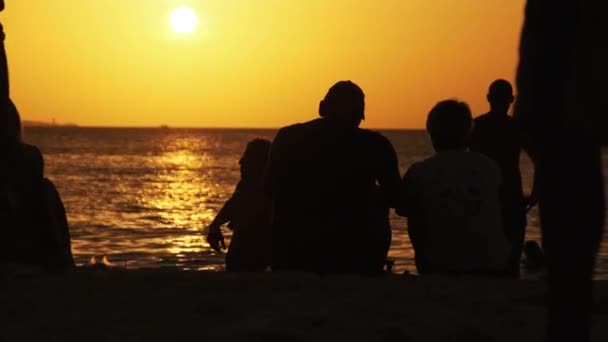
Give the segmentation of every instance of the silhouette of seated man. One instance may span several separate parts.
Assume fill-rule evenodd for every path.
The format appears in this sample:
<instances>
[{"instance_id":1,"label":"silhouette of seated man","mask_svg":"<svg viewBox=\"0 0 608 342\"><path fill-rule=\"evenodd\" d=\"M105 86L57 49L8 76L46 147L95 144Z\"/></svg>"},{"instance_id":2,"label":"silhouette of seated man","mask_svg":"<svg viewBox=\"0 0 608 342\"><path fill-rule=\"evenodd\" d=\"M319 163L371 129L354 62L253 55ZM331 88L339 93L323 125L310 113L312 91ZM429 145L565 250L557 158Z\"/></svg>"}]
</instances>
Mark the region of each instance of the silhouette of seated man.
<instances>
[{"instance_id":1,"label":"silhouette of seated man","mask_svg":"<svg viewBox=\"0 0 608 342\"><path fill-rule=\"evenodd\" d=\"M379 133L359 128L360 122L364 119L365 97L361 88L351 81L341 81L332 86L319 106L320 118L282 128L276 135L271 151L268 168L268 189L273 203L272 236L273 251L272 269L276 271L287 270L307 271L321 274L338 273L376 274L382 272L390 245L391 233L388 217L389 209L396 204L400 180L396 154L390 142Z\"/></svg>"},{"instance_id":2,"label":"silhouette of seated man","mask_svg":"<svg viewBox=\"0 0 608 342\"><path fill-rule=\"evenodd\" d=\"M73 266L68 225L64 208L60 198L52 182L43 177L43 158L37 147L21 142L19 114L10 100L4 100L0 107L0 185L0 222L2 226L2 245L0 249L0 263L21 264L55 269Z\"/></svg>"},{"instance_id":3,"label":"silhouette of seated man","mask_svg":"<svg viewBox=\"0 0 608 342\"><path fill-rule=\"evenodd\" d=\"M427 119L427 126L436 154L427 159L412 165L403 177L401 202L397 213L408 218L408 233L414 248L417 268L420 274L463 274L496 275L502 273L507 261L509 247L502 229L499 195L501 177L499 168L492 160L478 153L468 151L467 146L472 124L471 112L467 104L453 100L447 100L438 103L430 112Z\"/></svg>"},{"instance_id":4,"label":"silhouette of seated man","mask_svg":"<svg viewBox=\"0 0 608 342\"><path fill-rule=\"evenodd\" d=\"M249 143L242 157L239 162L240 166L241 178L233 194L219 212L208 228L207 240L212 248L217 251L225 247L224 239L220 228L224 223L229 223L229 228L233 230L232 239L226 257L226 271L263 271L270 266L270 202L263 188L265 170L271 144L268 140L256 139Z\"/></svg>"},{"instance_id":5,"label":"silhouette of seated man","mask_svg":"<svg viewBox=\"0 0 608 342\"><path fill-rule=\"evenodd\" d=\"M63 204L52 182L43 178L44 166L42 155L36 147L22 142L20 116L9 96L8 69L4 44L0 40L0 228L0 264L13 264L56 269L73 266L68 225ZM2 31L0 37L5 38ZM0 8L3 9L3 1Z\"/></svg>"},{"instance_id":6,"label":"silhouette of seated man","mask_svg":"<svg viewBox=\"0 0 608 342\"><path fill-rule=\"evenodd\" d=\"M508 116L508 111L514 100L513 89L510 83L505 80L499 79L491 83L487 96L491 111L474 119L474 127L471 140L471 150L481 153L495 161L502 171L502 186L500 192L502 208L503 226L507 238L511 246L511 252L506 271L509 276L518 277L520 273L520 266L527 222L526 215L528 209L536 203L536 185L533 186L532 194L528 197L524 196L520 168L520 157L523 147L521 135L512 117Z\"/></svg>"}]
</instances>

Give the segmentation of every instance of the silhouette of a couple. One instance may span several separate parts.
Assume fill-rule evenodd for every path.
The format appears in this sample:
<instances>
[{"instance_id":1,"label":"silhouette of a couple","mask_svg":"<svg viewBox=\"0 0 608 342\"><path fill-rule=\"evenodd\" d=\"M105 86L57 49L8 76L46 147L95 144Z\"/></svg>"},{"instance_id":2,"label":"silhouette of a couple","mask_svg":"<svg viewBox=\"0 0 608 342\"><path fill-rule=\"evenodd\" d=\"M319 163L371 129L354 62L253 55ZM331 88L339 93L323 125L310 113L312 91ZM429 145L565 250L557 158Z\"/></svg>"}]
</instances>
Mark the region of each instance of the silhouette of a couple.
<instances>
[{"instance_id":1,"label":"silhouette of a couple","mask_svg":"<svg viewBox=\"0 0 608 342\"><path fill-rule=\"evenodd\" d=\"M58 193L52 182L44 177L44 164L42 155L35 146L24 143L21 134L21 122L19 114L9 95L9 84L7 60L4 45L4 31L0 24L0 173L0 266L31 267L56 270L68 268L74 265L71 252L68 224L64 208ZM0 0L0 10L4 9L4 2Z\"/></svg>"},{"instance_id":2,"label":"silhouette of a couple","mask_svg":"<svg viewBox=\"0 0 608 342\"><path fill-rule=\"evenodd\" d=\"M211 225L208 240L215 249L223 242L219 226L229 220L234 231L234 242L228 253L227 270L262 270L269 266L274 270L296 270L320 273L345 273L378 274L383 271L391 241L389 208L396 208L398 214L408 217L408 232L416 253L417 268L420 273L507 275L518 276L524 236L526 204L521 187L519 156L522 147L507 111L513 99L511 85L502 79L492 83L488 96L492 111L476 120L479 124L474 131L471 113L467 104L451 100L440 102L429 113L427 125L436 153L433 157L411 166L401 182L395 150L389 141L379 133L359 128L365 112L365 96L360 87L349 81L337 82L328 92L318 108L321 118L279 129L273 143L264 141L264 148L256 148L257 161L250 169L253 176L248 176L243 169L252 154L255 141L250 143L241 162L243 178L234 194ZM255 266L240 268L237 264L252 262L257 259ZM470 143L484 154L468 151ZM260 252L270 247L271 255Z\"/></svg>"}]
</instances>

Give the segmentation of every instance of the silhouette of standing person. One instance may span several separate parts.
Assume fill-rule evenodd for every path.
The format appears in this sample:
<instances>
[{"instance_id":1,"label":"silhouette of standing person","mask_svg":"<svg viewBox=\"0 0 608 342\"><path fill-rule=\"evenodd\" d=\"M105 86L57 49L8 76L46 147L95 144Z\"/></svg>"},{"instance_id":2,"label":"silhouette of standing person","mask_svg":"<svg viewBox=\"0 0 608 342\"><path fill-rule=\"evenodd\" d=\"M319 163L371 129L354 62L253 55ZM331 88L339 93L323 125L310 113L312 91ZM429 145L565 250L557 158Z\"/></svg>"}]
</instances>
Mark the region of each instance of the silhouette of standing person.
<instances>
[{"instance_id":1,"label":"silhouette of standing person","mask_svg":"<svg viewBox=\"0 0 608 342\"><path fill-rule=\"evenodd\" d=\"M269 161L267 186L273 204L272 238L273 251L272 269L276 271L285 270L309 271L322 274L339 273L377 274L382 272L390 245L391 231L388 216L390 208L395 206L398 196L400 179L396 154L390 142L379 133L359 128L360 122L364 119L365 97L361 88L351 81L341 81L332 86L318 107L321 118L281 128L274 139Z\"/></svg>"},{"instance_id":2,"label":"silhouette of standing person","mask_svg":"<svg viewBox=\"0 0 608 342\"><path fill-rule=\"evenodd\" d=\"M271 144L268 140L256 139L248 143L247 147L240 161L241 178L234 193L224 205L210 225L207 240L212 248L217 251L225 247L224 239L220 228L224 223L229 223L229 228L234 231L226 257L226 271L264 271L270 264L270 204L266 194L263 189L264 175Z\"/></svg>"},{"instance_id":3,"label":"silhouette of standing person","mask_svg":"<svg viewBox=\"0 0 608 342\"><path fill-rule=\"evenodd\" d=\"M500 193L502 208L503 227L507 238L511 246L510 258L506 270L506 274L518 278L520 274L520 265L527 223L526 216L527 210L536 203L535 189L530 196L524 197L520 167L520 157L523 147L519 132L513 119L508 115L508 111L514 100L513 90L511 85L508 81L500 79L495 81L490 85L487 97L491 111L476 118L474 122L470 146L472 151L480 152L496 162L500 167L502 175L502 184Z\"/></svg>"},{"instance_id":4,"label":"silhouette of standing person","mask_svg":"<svg viewBox=\"0 0 608 342\"><path fill-rule=\"evenodd\" d=\"M591 338L592 278L597 254L603 231L605 205L600 146L608 141L608 115L605 103L608 53L605 34L608 28L605 18L607 8L604 1L572 0L546 1L528 0L520 45L520 57L517 76L518 98L514 112L539 171L539 205L545 261L548 272L550 297L546 341L573 341L588 342Z\"/></svg>"},{"instance_id":5,"label":"silhouette of standing person","mask_svg":"<svg viewBox=\"0 0 608 342\"><path fill-rule=\"evenodd\" d=\"M52 182L43 177L44 163L42 155L37 147L24 143L22 139L20 114L10 98L7 60L4 44L4 32L2 27L0 47L0 228L0 263L7 263L57 269L73 266L68 225L63 204ZM0 10L4 9L4 2L0 0Z\"/></svg>"},{"instance_id":6,"label":"silhouette of standing person","mask_svg":"<svg viewBox=\"0 0 608 342\"><path fill-rule=\"evenodd\" d=\"M0 22L0 100L4 101L9 98L9 89L8 70L8 66L6 53L4 44L5 36L3 26ZM2 12L5 7L4 0L0 0L0 12Z\"/></svg>"}]
</instances>

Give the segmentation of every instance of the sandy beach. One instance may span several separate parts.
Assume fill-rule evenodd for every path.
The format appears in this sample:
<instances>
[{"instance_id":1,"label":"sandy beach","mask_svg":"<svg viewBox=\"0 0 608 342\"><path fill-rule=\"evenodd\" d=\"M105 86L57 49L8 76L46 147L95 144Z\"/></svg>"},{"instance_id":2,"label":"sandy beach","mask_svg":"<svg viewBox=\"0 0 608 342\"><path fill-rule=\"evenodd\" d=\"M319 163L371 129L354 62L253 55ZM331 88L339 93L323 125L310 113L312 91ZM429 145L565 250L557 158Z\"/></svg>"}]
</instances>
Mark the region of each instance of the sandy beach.
<instances>
[{"instance_id":1,"label":"sandy beach","mask_svg":"<svg viewBox=\"0 0 608 342\"><path fill-rule=\"evenodd\" d=\"M307 274L237 274L164 270L78 270L68 275L58 276L24 275L2 276L0 298L0 341L177 341L181 340L264 341L540 341L543 335L544 315L544 282L531 280L521 281L493 279L389 276L381 278L341 277L319 277ZM608 282L597 282L596 301L594 312L596 341L608 341Z\"/></svg>"}]
</instances>

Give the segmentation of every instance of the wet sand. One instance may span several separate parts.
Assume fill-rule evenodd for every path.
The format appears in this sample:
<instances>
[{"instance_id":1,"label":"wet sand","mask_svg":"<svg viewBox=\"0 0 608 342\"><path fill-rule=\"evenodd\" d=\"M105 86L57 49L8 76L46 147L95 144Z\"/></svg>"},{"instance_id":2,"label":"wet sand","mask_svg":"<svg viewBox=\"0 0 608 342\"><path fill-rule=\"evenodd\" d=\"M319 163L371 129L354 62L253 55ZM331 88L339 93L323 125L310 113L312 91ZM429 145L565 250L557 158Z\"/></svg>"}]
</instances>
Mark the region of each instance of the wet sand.
<instances>
[{"instance_id":1,"label":"wet sand","mask_svg":"<svg viewBox=\"0 0 608 342\"><path fill-rule=\"evenodd\" d=\"M8 275L0 272L0 341L181 341L186 340L209 341L509 341L542 341L544 321L544 282L531 280L521 281L474 278L411 277L397 276L379 278L341 277L320 277L304 274L236 274L158 270L79 270L71 274L62 276L43 276L35 274ZM597 282L595 313L595 341L608 341L608 281Z\"/></svg>"}]
</instances>

